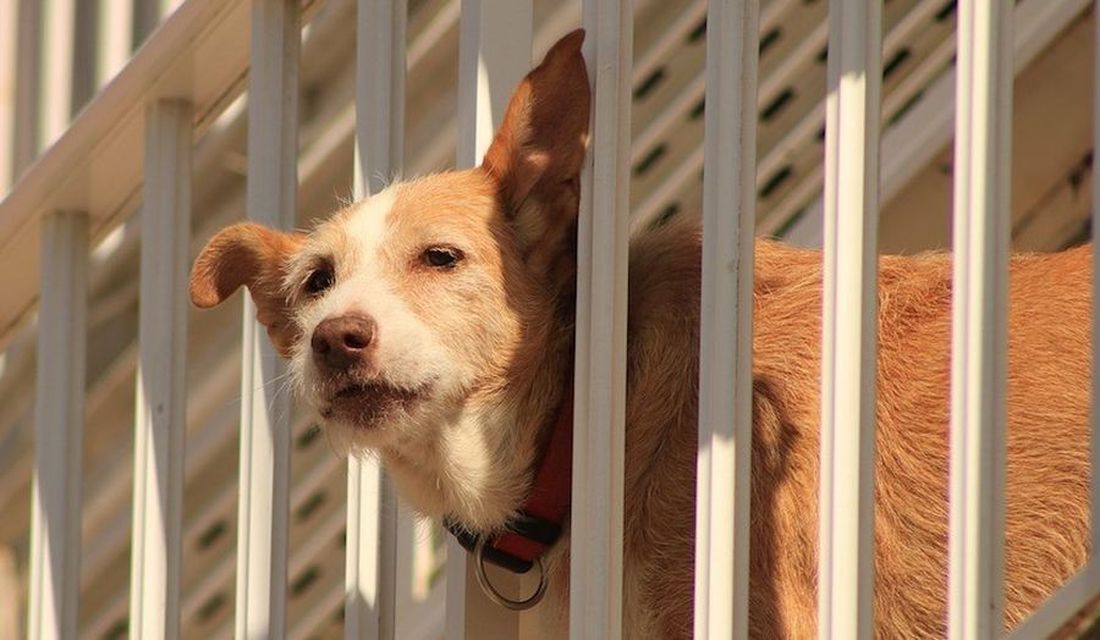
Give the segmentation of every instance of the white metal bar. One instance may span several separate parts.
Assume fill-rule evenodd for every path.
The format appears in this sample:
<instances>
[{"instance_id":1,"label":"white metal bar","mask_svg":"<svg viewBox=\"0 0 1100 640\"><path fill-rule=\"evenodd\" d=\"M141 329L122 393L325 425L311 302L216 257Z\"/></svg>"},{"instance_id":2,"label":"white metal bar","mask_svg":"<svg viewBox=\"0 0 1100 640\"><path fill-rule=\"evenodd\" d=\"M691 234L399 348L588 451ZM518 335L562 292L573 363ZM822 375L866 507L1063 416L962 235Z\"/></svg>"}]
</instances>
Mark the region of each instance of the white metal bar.
<instances>
[{"instance_id":1,"label":"white metal bar","mask_svg":"<svg viewBox=\"0 0 1100 640\"><path fill-rule=\"evenodd\" d=\"M43 81L42 64L42 51L40 45L43 8L39 0L19 0L17 12L16 62L13 143L12 160L14 177L18 175L34 161L39 148L38 133L41 114L39 109L40 87Z\"/></svg>"},{"instance_id":2,"label":"white metal bar","mask_svg":"<svg viewBox=\"0 0 1100 640\"><path fill-rule=\"evenodd\" d=\"M481 161L503 119L511 94L530 68L533 32L533 9L531 0L461 0L457 129L457 166L461 168L477 166ZM490 602L478 586L471 559L454 538L448 535L446 569L446 637L450 640L480 637L514 637L518 630L518 616ZM516 590L520 582L513 576L494 575L494 579L505 593Z\"/></svg>"},{"instance_id":3,"label":"white metal bar","mask_svg":"<svg viewBox=\"0 0 1100 640\"><path fill-rule=\"evenodd\" d=\"M954 102L957 81L955 69L950 68L925 89L919 102L898 122L884 131L881 139L880 182L879 202L889 202L935 157L951 139L954 133L955 114L951 106ZM1034 58L1094 0L1047 0L1043 2L1024 2L1016 5L1014 12L1013 63L1017 73L1026 68ZM822 241L822 221L823 200L819 197L797 221L784 239L805 246L819 246ZM777 228L783 220L776 218L760 222L766 228ZM952 54L955 49L954 43L949 47Z\"/></svg>"},{"instance_id":4,"label":"white metal bar","mask_svg":"<svg viewBox=\"0 0 1100 640\"><path fill-rule=\"evenodd\" d=\"M570 634L573 639L598 638L617 640L622 636L622 542L625 420L626 319L628 252L629 166L633 3L629 0L586 0L583 4L583 22L588 34L584 46L593 92L589 150L582 176L578 250L573 487L584 488L573 492L570 530L584 534L571 536L570 563Z\"/></svg>"},{"instance_id":5,"label":"white metal bar","mask_svg":"<svg viewBox=\"0 0 1100 640\"><path fill-rule=\"evenodd\" d=\"M286 633L286 618L291 410L289 394L279 392L286 368L255 319L255 309L250 296L245 296L242 379L242 402L236 606L236 637L241 640L259 637L282 638ZM247 210L249 218L276 228L293 228L296 217L298 94L300 23L298 0L255 0L253 4L249 104Z\"/></svg>"},{"instance_id":6,"label":"white metal bar","mask_svg":"<svg viewBox=\"0 0 1100 640\"><path fill-rule=\"evenodd\" d=\"M39 105L42 113L39 123L38 142L40 148L50 145L67 127L72 116L73 102L74 37L76 9L74 0L43 0L43 26L41 44L41 93Z\"/></svg>"},{"instance_id":7,"label":"white metal bar","mask_svg":"<svg viewBox=\"0 0 1100 640\"><path fill-rule=\"evenodd\" d=\"M73 19L72 48L72 62L70 82L70 118L93 97L97 89L96 76L97 52L98 42L97 37L98 27L96 18L97 8L94 1L75 2Z\"/></svg>"},{"instance_id":8,"label":"white metal bar","mask_svg":"<svg viewBox=\"0 0 1100 640\"><path fill-rule=\"evenodd\" d=\"M878 172L881 66L881 3L877 0L835 0L829 4L829 91L826 104L825 219L822 361L822 409L819 525L818 638L868 638L872 637L874 440L876 359Z\"/></svg>"},{"instance_id":9,"label":"white metal bar","mask_svg":"<svg viewBox=\"0 0 1100 640\"><path fill-rule=\"evenodd\" d=\"M405 0L359 0L357 16L356 157L355 198L362 198L382 190L401 169L403 161L404 124L405 42L407 11ZM352 640L361 638L391 640L395 637L398 542L396 496L377 459L352 457L348 461L347 530L345 584L345 638Z\"/></svg>"},{"instance_id":10,"label":"white metal bar","mask_svg":"<svg viewBox=\"0 0 1100 640\"><path fill-rule=\"evenodd\" d=\"M20 594L22 590L19 568L16 559L16 554L12 548L0 545L0 637L16 639L19 635L20 619L18 610Z\"/></svg>"},{"instance_id":11,"label":"white metal bar","mask_svg":"<svg viewBox=\"0 0 1100 640\"><path fill-rule=\"evenodd\" d=\"M1011 3L963 0L958 5L957 117L956 121L952 379L949 568L949 635L955 639L993 638L1003 633L1003 542L1004 498L1007 274L1010 225L1010 182L1012 70Z\"/></svg>"},{"instance_id":12,"label":"white metal bar","mask_svg":"<svg viewBox=\"0 0 1100 640\"><path fill-rule=\"evenodd\" d=\"M702 293L700 336L699 439L697 479L695 581L695 635L697 639L748 638L749 541L752 416L752 336L756 145L759 4L757 0L710 0L707 16L706 101L704 149Z\"/></svg>"},{"instance_id":13,"label":"white metal bar","mask_svg":"<svg viewBox=\"0 0 1100 640\"><path fill-rule=\"evenodd\" d=\"M533 33L533 10L531 0L521 0L504 3L491 0L463 0L461 4L458 98L458 116L457 165L464 168L479 165L502 119L512 93L531 66L531 49Z\"/></svg>"},{"instance_id":14,"label":"white metal bar","mask_svg":"<svg viewBox=\"0 0 1100 640\"><path fill-rule=\"evenodd\" d=\"M99 0L97 20L98 38L96 69L96 86L102 86L112 79L125 64L133 49L134 5L133 0Z\"/></svg>"},{"instance_id":15,"label":"white metal bar","mask_svg":"<svg viewBox=\"0 0 1100 640\"><path fill-rule=\"evenodd\" d=\"M0 305L0 348L11 340L17 328L31 318L37 303L38 274L21 271L38 250L37 231L41 217L53 211L78 208L88 213L90 241L97 242L130 211L141 188L142 172L141 141L144 128L144 105L159 98L185 96L193 105L199 132L213 121L213 116L243 89L241 80L248 70L248 31L251 3L245 0L188 0L160 28L157 35L138 50L113 83L105 87L80 113L66 131L21 177L0 205ZM18 137L17 173L33 160L37 89L23 90L38 83L36 56L37 23L33 14L41 8L37 0L21 0L19 7L19 83L16 133ZM195 65L202 66L202 74L194 74Z\"/></svg>"},{"instance_id":16,"label":"white metal bar","mask_svg":"<svg viewBox=\"0 0 1100 640\"><path fill-rule=\"evenodd\" d=\"M0 194L5 193L14 179L15 108L16 95L16 71L18 63L16 56L18 37L16 0L0 0Z\"/></svg>"},{"instance_id":17,"label":"white metal bar","mask_svg":"<svg viewBox=\"0 0 1100 640\"><path fill-rule=\"evenodd\" d=\"M156 29L161 17L161 0L133 0L134 39L133 47L138 48L147 37Z\"/></svg>"},{"instance_id":18,"label":"white metal bar","mask_svg":"<svg viewBox=\"0 0 1100 640\"><path fill-rule=\"evenodd\" d=\"M35 452L32 509L28 638L38 640L76 637L78 615L81 517L81 485L83 444L86 341L88 240L86 215L79 212L56 212L43 219L41 247L42 267L36 403Z\"/></svg>"},{"instance_id":19,"label":"white metal bar","mask_svg":"<svg viewBox=\"0 0 1100 640\"><path fill-rule=\"evenodd\" d=\"M131 548L130 637L175 639L180 632L181 549L186 392L187 288L191 207L191 108L186 102L163 100L150 105L147 111L144 194L142 207L141 286L139 321L139 355L135 415L133 535Z\"/></svg>"}]
</instances>

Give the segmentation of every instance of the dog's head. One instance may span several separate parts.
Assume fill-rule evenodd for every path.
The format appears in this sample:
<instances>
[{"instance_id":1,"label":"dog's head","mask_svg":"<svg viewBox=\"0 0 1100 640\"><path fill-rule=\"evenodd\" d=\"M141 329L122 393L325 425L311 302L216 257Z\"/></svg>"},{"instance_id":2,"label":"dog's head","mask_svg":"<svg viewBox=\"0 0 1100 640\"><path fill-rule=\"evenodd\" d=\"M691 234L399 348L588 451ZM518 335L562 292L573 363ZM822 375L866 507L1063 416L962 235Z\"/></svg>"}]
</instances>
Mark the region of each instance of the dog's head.
<instances>
[{"instance_id":1,"label":"dog's head","mask_svg":"<svg viewBox=\"0 0 1100 640\"><path fill-rule=\"evenodd\" d=\"M359 447L383 447L453 411L476 394L492 393L520 368L538 367L538 354L553 340L561 302L572 293L579 176L586 149L590 97L588 80L580 50L584 35L579 31L562 38L519 86L510 101L503 123L480 167L398 183L341 211L309 233L285 233L247 222L228 227L211 239L195 262L191 280L191 301L204 309L221 303L243 285L249 289L274 347L287 359L302 396L338 434Z\"/></svg>"}]
</instances>

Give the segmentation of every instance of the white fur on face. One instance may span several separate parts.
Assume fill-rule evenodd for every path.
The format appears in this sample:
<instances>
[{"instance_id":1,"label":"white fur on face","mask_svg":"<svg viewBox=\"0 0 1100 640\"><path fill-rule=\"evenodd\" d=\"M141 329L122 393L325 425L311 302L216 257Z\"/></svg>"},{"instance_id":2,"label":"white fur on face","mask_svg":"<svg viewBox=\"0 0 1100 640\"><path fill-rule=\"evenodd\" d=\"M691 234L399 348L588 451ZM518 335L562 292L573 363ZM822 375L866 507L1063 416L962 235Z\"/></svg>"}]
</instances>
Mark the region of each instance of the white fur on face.
<instances>
[{"instance_id":1,"label":"white fur on face","mask_svg":"<svg viewBox=\"0 0 1100 640\"><path fill-rule=\"evenodd\" d=\"M334 285L316 300L297 305L297 323L303 329L291 359L291 371L307 401L321 412L327 400L324 381L313 360L309 342L314 330L323 320L353 314L371 317L376 324L371 371L363 382L376 381L402 390L423 392L412 415L402 414L404 420L425 414L439 413L440 405L460 391L466 382L459 366L420 317L412 312L403 295L402 287L415 286L415 279L404 277L408 262L385 253L384 248L395 240L389 221L399 187L390 187L328 222L311 236L298 261L308 261L321 257L331 261L336 273ZM368 436L369 445L382 444Z\"/></svg>"},{"instance_id":2,"label":"white fur on face","mask_svg":"<svg viewBox=\"0 0 1100 640\"><path fill-rule=\"evenodd\" d=\"M379 455L409 505L426 516L454 515L476 530L489 530L504 524L516 508L516 496L525 494L539 429L531 427L521 401L537 372L538 348L519 354L525 340L542 338L540 331L525 334L525 318L539 319L554 312L551 304L543 302L508 239L493 197L480 174L447 174L415 182L398 184L339 213L310 233L287 267L285 284L299 337L292 350L290 368L301 397L316 410L333 445L346 453ZM316 327L325 320L351 314L370 317L376 326L368 365L332 373L316 366L310 343ZM424 251L441 247L453 248L463 256L457 269L436 269L424 259ZM307 296L302 287L318 269L333 271L332 285L322 293ZM377 402L382 384L390 390L390 402ZM546 328L533 321L529 327Z\"/></svg>"}]
</instances>

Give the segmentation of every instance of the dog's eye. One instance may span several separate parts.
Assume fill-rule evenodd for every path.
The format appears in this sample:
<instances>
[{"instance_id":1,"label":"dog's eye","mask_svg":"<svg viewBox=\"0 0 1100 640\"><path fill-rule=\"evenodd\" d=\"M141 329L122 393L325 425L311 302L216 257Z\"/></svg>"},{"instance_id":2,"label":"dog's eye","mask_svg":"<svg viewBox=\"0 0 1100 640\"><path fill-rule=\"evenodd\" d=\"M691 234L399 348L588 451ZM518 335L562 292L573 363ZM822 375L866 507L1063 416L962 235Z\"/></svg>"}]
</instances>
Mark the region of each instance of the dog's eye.
<instances>
[{"instance_id":1,"label":"dog's eye","mask_svg":"<svg viewBox=\"0 0 1100 640\"><path fill-rule=\"evenodd\" d=\"M425 264L434 268L447 269L455 267L462 257L462 253L456 249L443 247L433 247L428 249L424 252L422 257Z\"/></svg>"},{"instance_id":2,"label":"dog's eye","mask_svg":"<svg viewBox=\"0 0 1100 640\"><path fill-rule=\"evenodd\" d=\"M308 295L313 296L320 294L331 287L334 283L335 277L331 268L323 267L313 271L306 280L303 287L304 292Z\"/></svg>"}]
</instances>

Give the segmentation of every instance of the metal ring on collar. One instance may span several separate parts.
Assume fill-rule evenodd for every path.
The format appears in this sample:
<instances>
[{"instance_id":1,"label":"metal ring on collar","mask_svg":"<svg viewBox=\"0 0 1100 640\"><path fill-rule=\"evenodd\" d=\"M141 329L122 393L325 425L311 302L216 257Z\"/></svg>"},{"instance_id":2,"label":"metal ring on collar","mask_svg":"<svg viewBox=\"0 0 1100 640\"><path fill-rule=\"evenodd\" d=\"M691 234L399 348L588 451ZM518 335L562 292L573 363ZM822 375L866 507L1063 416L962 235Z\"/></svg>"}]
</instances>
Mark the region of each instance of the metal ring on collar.
<instances>
[{"instance_id":1,"label":"metal ring on collar","mask_svg":"<svg viewBox=\"0 0 1100 640\"><path fill-rule=\"evenodd\" d=\"M536 558L535 562L539 575L538 587L532 595L524 600L513 600L506 597L496 590L487 577L484 560L484 554L486 546L486 538L479 535L474 551L475 561L475 571L478 582L484 593L495 603L510 610L520 611L530 609L540 602L547 590L548 582L544 566L541 559Z\"/></svg>"}]
</instances>

